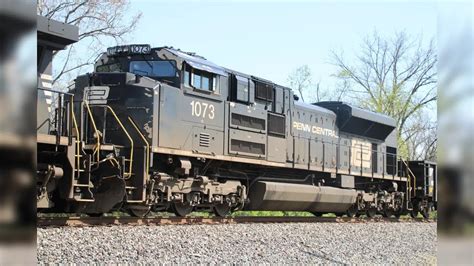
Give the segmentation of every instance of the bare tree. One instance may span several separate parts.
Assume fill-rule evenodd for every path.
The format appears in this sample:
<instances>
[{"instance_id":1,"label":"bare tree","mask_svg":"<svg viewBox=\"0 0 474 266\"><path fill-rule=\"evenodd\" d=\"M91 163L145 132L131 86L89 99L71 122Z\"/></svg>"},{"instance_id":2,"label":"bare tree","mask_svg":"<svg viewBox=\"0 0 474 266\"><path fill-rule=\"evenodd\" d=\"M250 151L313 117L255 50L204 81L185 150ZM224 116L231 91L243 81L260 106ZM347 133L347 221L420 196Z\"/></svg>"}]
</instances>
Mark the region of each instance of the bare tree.
<instances>
[{"instance_id":1,"label":"bare tree","mask_svg":"<svg viewBox=\"0 0 474 266\"><path fill-rule=\"evenodd\" d=\"M428 113L420 111L417 111L412 120L408 123L404 132L402 132L403 140L407 147L408 157L413 160L429 160L434 161L436 160L437 142L437 122L431 120Z\"/></svg>"},{"instance_id":2,"label":"bare tree","mask_svg":"<svg viewBox=\"0 0 474 266\"><path fill-rule=\"evenodd\" d=\"M346 79L341 79L336 83L336 87L332 90L332 92L328 97L330 100L335 101L342 101L351 96L346 92L348 92L351 86L350 81ZM337 75L331 75L334 77Z\"/></svg>"},{"instance_id":3,"label":"bare tree","mask_svg":"<svg viewBox=\"0 0 474 266\"><path fill-rule=\"evenodd\" d=\"M304 94L311 88L312 84L312 77L310 68L306 65L304 65L297 68L292 72L290 74L288 77L288 82L290 87L298 93L302 101L305 102L304 98Z\"/></svg>"},{"instance_id":4,"label":"bare tree","mask_svg":"<svg viewBox=\"0 0 474 266\"><path fill-rule=\"evenodd\" d=\"M305 98L311 102L317 102L334 97L334 95L332 95L321 85L321 81L313 82L312 77L311 69L306 65L302 65L291 72L288 77L288 81L289 87L293 89L300 97L303 102L305 102Z\"/></svg>"},{"instance_id":5,"label":"bare tree","mask_svg":"<svg viewBox=\"0 0 474 266\"><path fill-rule=\"evenodd\" d=\"M79 39L76 44L69 46L67 50L57 52L64 53L64 57L62 61L62 66L57 67L60 70L55 73L53 83L57 82L66 74L86 66L93 64L97 57L103 51L105 42L112 40L116 43L123 41L126 35L133 31L141 17L141 13L133 14L129 14L129 0L38 0L37 9L37 14L79 27ZM80 54L79 56L76 47L84 44L87 51L88 55Z\"/></svg>"},{"instance_id":6,"label":"bare tree","mask_svg":"<svg viewBox=\"0 0 474 266\"><path fill-rule=\"evenodd\" d=\"M437 57L433 40L425 48L421 39L410 39L406 33L397 33L393 39L384 39L375 31L374 35L367 36L362 44L361 51L356 55L355 60L350 61L340 53L332 52L333 64L339 69L336 78L350 82L352 87L346 92L353 96L357 104L364 108L389 115L396 118L399 141L413 115L430 104L436 101L437 77L436 69Z\"/></svg>"},{"instance_id":7,"label":"bare tree","mask_svg":"<svg viewBox=\"0 0 474 266\"><path fill-rule=\"evenodd\" d=\"M329 100L336 101L340 101L342 97L345 93L343 87L337 87L333 90L329 90L328 88L321 85L321 81L319 81L313 86L316 94L312 97L309 99L313 102L319 102Z\"/></svg>"}]
</instances>

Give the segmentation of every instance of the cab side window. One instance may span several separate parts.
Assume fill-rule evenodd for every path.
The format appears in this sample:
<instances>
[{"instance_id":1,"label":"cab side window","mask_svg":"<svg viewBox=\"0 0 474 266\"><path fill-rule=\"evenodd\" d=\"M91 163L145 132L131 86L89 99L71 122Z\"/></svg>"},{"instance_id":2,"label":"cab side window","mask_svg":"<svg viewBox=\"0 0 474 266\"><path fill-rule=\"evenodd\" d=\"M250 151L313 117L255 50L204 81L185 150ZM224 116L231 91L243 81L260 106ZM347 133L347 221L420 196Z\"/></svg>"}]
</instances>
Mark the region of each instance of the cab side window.
<instances>
[{"instance_id":1,"label":"cab side window","mask_svg":"<svg viewBox=\"0 0 474 266\"><path fill-rule=\"evenodd\" d=\"M216 75L211 73L196 69L193 68L188 65L185 65L184 73L183 78L183 82L185 86L193 88L199 90L207 91L217 93L217 80Z\"/></svg>"},{"instance_id":2,"label":"cab side window","mask_svg":"<svg viewBox=\"0 0 474 266\"><path fill-rule=\"evenodd\" d=\"M190 85L190 78L191 74L189 70L185 69L184 74L184 84L188 86Z\"/></svg>"}]
</instances>

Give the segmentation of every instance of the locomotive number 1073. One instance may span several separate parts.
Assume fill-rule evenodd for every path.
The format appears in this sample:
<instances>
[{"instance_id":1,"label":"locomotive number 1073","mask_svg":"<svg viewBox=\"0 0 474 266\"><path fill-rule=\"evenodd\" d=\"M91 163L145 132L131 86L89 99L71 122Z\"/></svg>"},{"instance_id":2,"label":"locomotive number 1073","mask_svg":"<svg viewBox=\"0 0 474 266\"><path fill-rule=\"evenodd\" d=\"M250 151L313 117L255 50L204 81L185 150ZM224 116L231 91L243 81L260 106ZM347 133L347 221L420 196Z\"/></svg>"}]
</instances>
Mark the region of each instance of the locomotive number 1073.
<instances>
[{"instance_id":1,"label":"locomotive number 1073","mask_svg":"<svg viewBox=\"0 0 474 266\"><path fill-rule=\"evenodd\" d=\"M192 113L191 111L192 116L195 116L205 118L214 119L215 115L215 107L213 104L209 104L204 102L194 101L193 100L190 104L192 108Z\"/></svg>"}]
</instances>

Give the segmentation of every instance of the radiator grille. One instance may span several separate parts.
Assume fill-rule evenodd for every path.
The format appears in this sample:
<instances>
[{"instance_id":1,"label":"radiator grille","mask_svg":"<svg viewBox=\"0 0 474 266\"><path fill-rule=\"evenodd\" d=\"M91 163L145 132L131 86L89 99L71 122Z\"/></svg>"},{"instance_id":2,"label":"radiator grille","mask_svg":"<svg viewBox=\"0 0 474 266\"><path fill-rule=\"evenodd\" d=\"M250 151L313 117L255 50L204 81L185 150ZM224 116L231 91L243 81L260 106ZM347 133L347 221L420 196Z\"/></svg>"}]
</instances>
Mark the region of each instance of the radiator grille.
<instances>
[{"instance_id":1,"label":"radiator grille","mask_svg":"<svg viewBox=\"0 0 474 266\"><path fill-rule=\"evenodd\" d=\"M266 121L263 119L243 115L235 113L232 113L231 118L231 122L233 125L256 129L259 130L265 130L266 124L265 126Z\"/></svg>"},{"instance_id":2,"label":"radiator grille","mask_svg":"<svg viewBox=\"0 0 474 266\"><path fill-rule=\"evenodd\" d=\"M210 145L210 135L206 133L200 133L199 136L199 146L202 147L209 147Z\"/></svg>"},{"instance_id":3,"label":"radiator grille","mask_svg":"<svg viewBox=\"0 0 474 266\"><path fill-rule=\"evenodd\" d=\"M265 144L250 142L233 139L231 141L231 150L238 152L241 152L254 154L265 155Z\"/></svg>"},{"instance_id":4,"label":"radiator grille","mask_svg":"<svg viewBox=\"0 0 474 266\"><path fill-rule=\"evenodd\" d=\"M268 113L268 130L269 134L276 135L276 136L285 137L285 131L286 127L285 122L285 116L275 114L271 113Z\"/></svg>"},{"instance_id":5,"label":"radiator grille","mask_svg":"<svg viewBox=\"0 0 474 266\"><path fill-rule=\"evenodd\" d=\"M270 102L274 101L273 100L273 87L272 85L257 81L255 81L255 96L257 99L264 100Z\"/></svg>"}]
</instances>

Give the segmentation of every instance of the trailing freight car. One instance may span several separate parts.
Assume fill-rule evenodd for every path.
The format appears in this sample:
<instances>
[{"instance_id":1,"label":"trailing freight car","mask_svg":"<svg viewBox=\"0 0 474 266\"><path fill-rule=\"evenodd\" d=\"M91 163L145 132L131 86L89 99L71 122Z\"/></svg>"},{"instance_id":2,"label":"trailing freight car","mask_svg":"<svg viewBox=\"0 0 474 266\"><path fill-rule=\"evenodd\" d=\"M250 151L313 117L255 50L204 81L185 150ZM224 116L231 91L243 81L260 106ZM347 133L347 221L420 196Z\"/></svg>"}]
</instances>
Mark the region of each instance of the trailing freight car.
<instances>
[{"instance_id":1,"label":"trailing freight car","mask_svg":"<svg viewBox=\"0 0 474 266\"><path fill-rule=\"evenodd\" d=\"M148 45L128 45L109 48L98 60L93 73L77 77L70 93L75 100L65 102L63 106L70 116L64 116L64 128L71 128L69 134L75 141L74 174L60 181L56 189L65 190L50 197L51 202L65 210L96 215L116 209L125 209L138 216L144 216L151 210L171 210L182 217L197 209L213 211L222 217L237 209L260 210L308 211L318 215L329 212L352 216L362 214L373 216L380 213L386 216L398 215L411 210L429 210L432 201L420 201L415 207L412 202L415 192L407 163L397 160L395 121L391 118L340 102L300 103L290 89L267 80L221 67L200 56L169 47L152 48Z\"/></svg>"}]
</instances>

